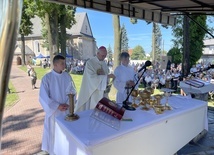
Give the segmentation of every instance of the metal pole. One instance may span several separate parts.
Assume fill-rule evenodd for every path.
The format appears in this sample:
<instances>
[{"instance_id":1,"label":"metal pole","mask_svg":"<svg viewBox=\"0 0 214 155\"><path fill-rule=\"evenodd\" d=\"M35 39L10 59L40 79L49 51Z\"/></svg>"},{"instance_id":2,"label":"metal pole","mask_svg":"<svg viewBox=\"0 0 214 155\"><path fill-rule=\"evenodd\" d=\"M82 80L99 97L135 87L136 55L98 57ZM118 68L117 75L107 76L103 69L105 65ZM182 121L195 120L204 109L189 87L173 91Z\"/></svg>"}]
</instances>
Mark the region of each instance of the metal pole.
<instances>
[{"instance_id":1,"label":"metal pole","mask_svg":"<svg viewBox=\"0 0 214 155\"><path fill-rule=\"evenodd\" d=\"M12 62L14 54L15 46L18 33L21 16L23 0L1 0L0 3L0 21L1 19L0 28L0 139L1 141L2 129L2 121L4 109L5 99L6 101L6 96L10 74Z\"/></svg>"}]
</instances>

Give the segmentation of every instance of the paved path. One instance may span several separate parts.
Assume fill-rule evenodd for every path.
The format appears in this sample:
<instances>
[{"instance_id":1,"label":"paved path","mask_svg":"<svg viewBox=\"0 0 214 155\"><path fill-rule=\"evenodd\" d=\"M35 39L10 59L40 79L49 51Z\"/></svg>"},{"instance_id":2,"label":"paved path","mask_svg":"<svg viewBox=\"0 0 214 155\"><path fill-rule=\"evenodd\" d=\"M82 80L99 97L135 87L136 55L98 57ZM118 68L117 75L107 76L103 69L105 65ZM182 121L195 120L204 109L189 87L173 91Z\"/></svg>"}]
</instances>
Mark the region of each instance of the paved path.
<instances>
[{"instance_id":1,"label":"paved path","mask_svg":"<svg viewBox=\"0 0 214 155\"><path fill-rule=\"evenodd\" d=\"M16 66L12 66L11 75L10 79L14 86L17 92L11 92L19 94L19 101L15 105L8 109L4 110L3 126L2 145L1 155L31 155L40 152L42 135L44 115L43 109L39 103L38 99L39 89L32 90L30 77L26 75L28 74L21 70ZM40 85L40 80L37 80L36 86L39 87Z\"/></svg>"}]
</instances>

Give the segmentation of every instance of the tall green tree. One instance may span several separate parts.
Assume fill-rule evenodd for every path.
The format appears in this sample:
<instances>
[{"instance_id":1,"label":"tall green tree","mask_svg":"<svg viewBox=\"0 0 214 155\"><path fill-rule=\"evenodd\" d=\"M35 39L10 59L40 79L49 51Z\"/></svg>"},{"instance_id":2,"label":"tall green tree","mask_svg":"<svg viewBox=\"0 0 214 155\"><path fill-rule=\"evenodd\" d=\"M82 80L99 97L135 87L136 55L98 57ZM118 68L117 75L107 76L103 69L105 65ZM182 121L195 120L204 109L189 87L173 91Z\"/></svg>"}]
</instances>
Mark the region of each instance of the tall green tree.
<instances>
[{"instance_id":1,"label":"tall green tree","mask_svg":"<svg viewBox=\"0 0 214 155\"><path fill-rule=\"evenodd\" d=\"M75 9L74 7L53 3L44 2L43 0L36 0L38 1L33 1L32 5L32 9L36 15L37 15L42 19L42 23L44 27L42 31L43 37L45 40L46 45L48 45L48 50L50 51L50 55L51 63L54 55L55 54L59 53L59 47L61 47L62 54L66 57L66 28L70 28L75 22L74 16L75 14Z\"/></svg>"},{"instance_id":2,"label":"tall green tree","mask_svg":"<svg viewBox=\"0 0 214 155\"><path fill-rule=\"evenodd\" d=\"M198 26L194 21L190 19L189 27L190 33L189 31L190 44L189 42L190 54L189 52L190 62L189 60L190 65L188 66L191 66L197 62L200 58L202 56L202 52L204 45L203 41L206 33L203 29ZM173 31L174 39L172 40L174 43L174 47L175 47L181 50L183 54L183 16L178 16L176 24L172 29ZM208 18L204 15L190 15L193 19L206 29L207 29L206 18Z\"/></svg>"},{"instance_id":3,"label":"tall green tree","mask_svg":"<svg viewBox=\"0 0 214 155\"><path fill-rule=\"evenodd\" d=\"M31 1L29 0L24 0L22 11L22 16L20 26L19 33L21 36L21 51L22 65L25 65L26 64L25 59L25 36L27 36L32 33L33 22L32 24L31 19L32 18L34 17L34 14L31 14L29 8L30 10L29 5Z\"/></svg>"},{"instance_id":4,"label":"tall green tree","mask_svg":"<svg viewBox=\"0 0 214 155\"><path fill-rule=\"evenodd\" d=\"M167 54L167 56L171 56L172 60L172 63L174 63L178 64L182 62L182 53L181 53L179 48L175 47L171 48Z\"/></svg>"},{"instance_id":5,"label":"tall green tree","mask_svg":"<svg viewBox=\"0 0 214 155\"><path fill-rule=\"evenodd\" d=\"M72 6L64 5L60 5L59 20L60 37L59 38L59 45L61 48L61 53L65 58L66 56L66 40L67 42L66 28L70 29L76 22L75 20L75 16L76 8Z\"/></svg>"},{"instance_id":6,"label":"tall green tree","mask_svg":"<svg viewBox=\"0 0 214 155\"><path fill-rule=\"evenodd\" d=\"M145 58L146 57L145 52L142 46L138 45L135 47L134 47L131 57L132 60L141 60Z\"/></svg>"},{"instance_id":7,"label":"tall green tree","mask_svg":"<svg viewBox=\"0 0 214 155\"><path fill-rule=\"evenodd\" d=\"M206 32L197 25L194 21L190 20L190 52L190 66L191 66L197 62L201 57L203 55L202 50L203 52L204 42L203 42ZM206 29L207 29L206 20L207 19L206 15L199 15L201 16L196 15L192 15L191 17L202 26Z\"/></svg>"},{"instance_id":8,"label":"tall green tree","mask_svg":"<svg viewBox=\"0 0 214 155\"><path fill-rule=\"evenodd\" d=\"M124 23L121 28L121 51L124 52L128 52L128 48L129 48L128 44L128 40L127 33Z\"/></svg>"},{"instance_id":9,"label":"tall green tree","mask_svg":"<svg viewBox=\"0 0 214 155\"><path fill-rule=\"evenodd\" d=\"M112 49L110 43L107 49L107 56L108 60L112 60L113 56L113 54Z\"/></svg>"}]
</instances>

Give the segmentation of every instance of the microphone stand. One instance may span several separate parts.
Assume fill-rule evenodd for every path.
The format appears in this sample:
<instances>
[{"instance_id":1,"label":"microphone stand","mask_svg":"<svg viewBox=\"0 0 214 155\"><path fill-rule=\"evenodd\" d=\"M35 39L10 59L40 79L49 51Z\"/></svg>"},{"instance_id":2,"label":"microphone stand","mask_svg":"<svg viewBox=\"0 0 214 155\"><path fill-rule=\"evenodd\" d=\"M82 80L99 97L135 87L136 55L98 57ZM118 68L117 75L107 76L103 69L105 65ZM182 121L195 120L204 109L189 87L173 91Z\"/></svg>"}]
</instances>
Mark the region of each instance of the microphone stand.
<instances>
[{"instance_id":1,"label":"microphone stand","mask_svg":"<svg viewBox=\"0 0 214 155\"><path fill-rule=\"evenodd\" d=\"M133 86L131 90L127 96L126 100L124 101L123 102L123 107L127 110L131 110L132 111L137 110L133 107L128 105L132 104L128 101L131 94L135 88L138 83L145 72L146 70L146 66L143 72L139 78L138 79L134 86Z\"/></svg>"}]
</instances>

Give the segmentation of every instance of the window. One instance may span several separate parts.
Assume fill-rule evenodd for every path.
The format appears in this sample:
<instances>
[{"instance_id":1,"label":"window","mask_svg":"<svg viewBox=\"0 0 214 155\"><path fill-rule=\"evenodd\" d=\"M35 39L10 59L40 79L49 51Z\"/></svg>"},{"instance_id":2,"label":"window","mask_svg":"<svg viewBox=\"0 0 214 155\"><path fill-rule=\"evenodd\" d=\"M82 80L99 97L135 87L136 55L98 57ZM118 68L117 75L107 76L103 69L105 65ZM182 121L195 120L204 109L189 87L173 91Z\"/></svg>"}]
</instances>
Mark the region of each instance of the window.
<instances>
[{"instance_id":1,"label":"window","mask_svg":"<svg viewBox=\"0 0 214 155\"><path fill-rule=\"evenodd\" d=\"M40 53L41 52L40 45L39 41L34 41L34 53Z\"/></svg>"},{"instance_id":2,"label":"window","mask_svg":"<svg viewBox=\"0 0 214 155\"><path fill-rule=\"evenodd\" d=\"M40 52L40 46L39 41L37 45L38 45L38 52Z\"/></svg>"}]
</instances>

